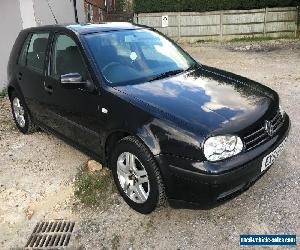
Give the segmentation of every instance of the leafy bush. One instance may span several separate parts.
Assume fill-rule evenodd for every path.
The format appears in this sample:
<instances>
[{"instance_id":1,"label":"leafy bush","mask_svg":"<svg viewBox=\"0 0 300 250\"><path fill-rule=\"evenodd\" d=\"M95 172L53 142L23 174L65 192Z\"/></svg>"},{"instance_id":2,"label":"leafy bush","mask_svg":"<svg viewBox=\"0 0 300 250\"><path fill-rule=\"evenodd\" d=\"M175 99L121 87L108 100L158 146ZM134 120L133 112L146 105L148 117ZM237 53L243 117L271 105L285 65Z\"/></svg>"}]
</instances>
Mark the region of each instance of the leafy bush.
<instances>
[{"instance_id":1,"label":"leafy bush","mask_svg":"<svg viewBox=\"0 0 300 250\"><path fill-rule=\"evenodd\" d=\"M3 88L2 91L0 88L0 98L2 98L6 96L7 96L8 93L7 88Z\"/></svg>"},{"instance_id":2,"label":"leafy bush","mask_svg":"<svg viewBox=\"0 0 300 250\"><path fill-rule=\"evenodd\" d=\"M300 5L300 0L247 0L249 1L241 0L150 0L134 0L134 11L137 13L162 12L191 11L199 11L197 12L220 10L230 10L251 9L255 9L269 7L280 7L295 6Z\"/></svg>"}]
</instances>

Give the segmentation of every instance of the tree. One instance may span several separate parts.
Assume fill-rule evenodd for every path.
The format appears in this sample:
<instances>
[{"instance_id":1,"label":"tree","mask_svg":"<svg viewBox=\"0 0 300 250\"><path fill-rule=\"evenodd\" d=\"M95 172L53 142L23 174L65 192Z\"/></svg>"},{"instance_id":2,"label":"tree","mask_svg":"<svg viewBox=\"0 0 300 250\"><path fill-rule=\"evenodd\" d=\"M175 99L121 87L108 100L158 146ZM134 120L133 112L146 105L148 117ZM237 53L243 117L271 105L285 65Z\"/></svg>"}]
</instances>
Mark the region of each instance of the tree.
<instances>
[{"instance_id":1,"label":"tree","mask_svg":"<svg viewBox=\"0 0 300 250\"><path fill-rule=\"evenodd\" d=\"M126 0L116 0L116 6L115 7L117 12L123 12L125 9L126 4Z\"/></svg>"}]
</instances>

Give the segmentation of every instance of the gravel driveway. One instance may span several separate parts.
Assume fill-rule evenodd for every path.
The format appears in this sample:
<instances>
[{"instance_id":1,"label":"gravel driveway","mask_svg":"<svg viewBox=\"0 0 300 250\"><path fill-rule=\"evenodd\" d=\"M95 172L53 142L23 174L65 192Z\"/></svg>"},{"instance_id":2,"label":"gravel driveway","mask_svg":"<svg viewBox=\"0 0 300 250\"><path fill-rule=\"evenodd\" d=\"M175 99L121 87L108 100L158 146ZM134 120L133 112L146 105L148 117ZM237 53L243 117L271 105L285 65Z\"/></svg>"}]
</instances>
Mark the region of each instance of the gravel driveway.
<instances>
[{"instance_id":1,"label":"gravel driveway","mask_svg":"<svg viewBox=\"0 0 300 250\"><path fill-rule=\"evenodd\" d=\"M74 220L76 224L72 244L83 246L87 249L201 249L239 249L239 234L261 234L265 233L276 234L296 233L300 238L300 220L299 216L300 206L300 168L299 164L300 142L300 41L287 40L256 43L205 43L184 46L194 57L203 63L234 72L264 83L279 92L285 109L291 117L292 127L287 147L281 157L261 179L245 193L219 207L209 210L195 210L164 208L147 216L141 215L130 209L117 194L115 200L105 209L76 205L73 193L73 182L78 169L85 164L89 158L85 155L51 135L41 132L30 135L23 135L16 130L11 118L9 104L6 98L0 101L0 249L24 246L36 223L42 220L63 218Z\"/></svg>"}]
</instances>

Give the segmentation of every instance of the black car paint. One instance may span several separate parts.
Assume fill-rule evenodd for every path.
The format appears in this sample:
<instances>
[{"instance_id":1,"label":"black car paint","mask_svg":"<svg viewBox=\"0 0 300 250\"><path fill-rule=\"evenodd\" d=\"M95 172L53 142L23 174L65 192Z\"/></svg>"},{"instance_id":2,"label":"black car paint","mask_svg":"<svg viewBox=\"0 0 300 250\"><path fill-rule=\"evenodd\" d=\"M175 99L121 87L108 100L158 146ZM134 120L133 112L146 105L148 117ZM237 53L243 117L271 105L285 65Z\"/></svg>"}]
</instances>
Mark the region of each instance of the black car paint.
<instances>
[{"instance_id":1,"label":"black car paint","mask_svg":"<svg viewBox=\"0 0 300 250\"><path fill-rule=\"evenodd\" d=\"M214 203L222 193L235 193L234 188L243 189L260 176L261 159L286 137L290 126L289 118L285 114L285 122L278 133L266 143L248 152L243 152L236 156L216 163L208 162L203 155L202 146L206 138L213 135L234 134L241 137L254 127L273 116L278 109L279 98L277 93L269 88L246 78L224 71L203 65L179 75L141 84L112 87L108 86L98 70L84 39L84 34L124 29L137 29L145 27L128 24L108 23L99 25L48 26L28 29L21 32L13 48L8 66L9 93L14 89L23 95L24 101L38 125L50 131L106 163L108 155L107 146L115 135L135 135L146 145L156 158L166 185L167 194L170 200L184 200L189 202ZM47 75L51 43L55 33L65 33L75 40L81 51L95 87L94 92L81 89L64 89L57 80ZM50 33L47 56L43 74L39 74L17 64L17 60L23 43L29 33L49 31ZM101 112L102 108L108 109L107 114Z\"/></svg>"}]
</instances>

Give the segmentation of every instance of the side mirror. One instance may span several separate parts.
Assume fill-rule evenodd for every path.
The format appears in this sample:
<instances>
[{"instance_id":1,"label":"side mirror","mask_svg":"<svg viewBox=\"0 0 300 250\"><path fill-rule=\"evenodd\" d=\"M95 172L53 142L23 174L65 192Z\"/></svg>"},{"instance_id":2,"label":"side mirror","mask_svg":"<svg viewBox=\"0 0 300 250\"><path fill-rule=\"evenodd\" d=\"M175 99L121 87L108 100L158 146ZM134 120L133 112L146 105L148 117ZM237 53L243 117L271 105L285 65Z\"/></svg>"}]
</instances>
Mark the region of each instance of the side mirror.
<instances>
[{"instance_id":1,"label":"side mirror","mask_svg":"<svg viewBox=\"0 0 300 250\"><path fill-rule=\"evenodd\" d=\"M67 73L69 74L61 75L60 80L61 85L65 88L70 89L84 89L90 92L94 92L95 90L95 85L90 81L89 80L85 81L82 80L82 76L78 73Z\"/></svg>"},{"instance_id":2,"label":"side mirror","mask_svg":"<svg viewBox=\"0 0 300 250\"><path fill-rule=\"evenodd\" d=\"M85 88L85 87L87 83L82 81L82 76L78 73L67 73L69 74L61 75L60 80L61 85L65 88L74 89L81 88Z\"/></svg>"}]
</instances>

